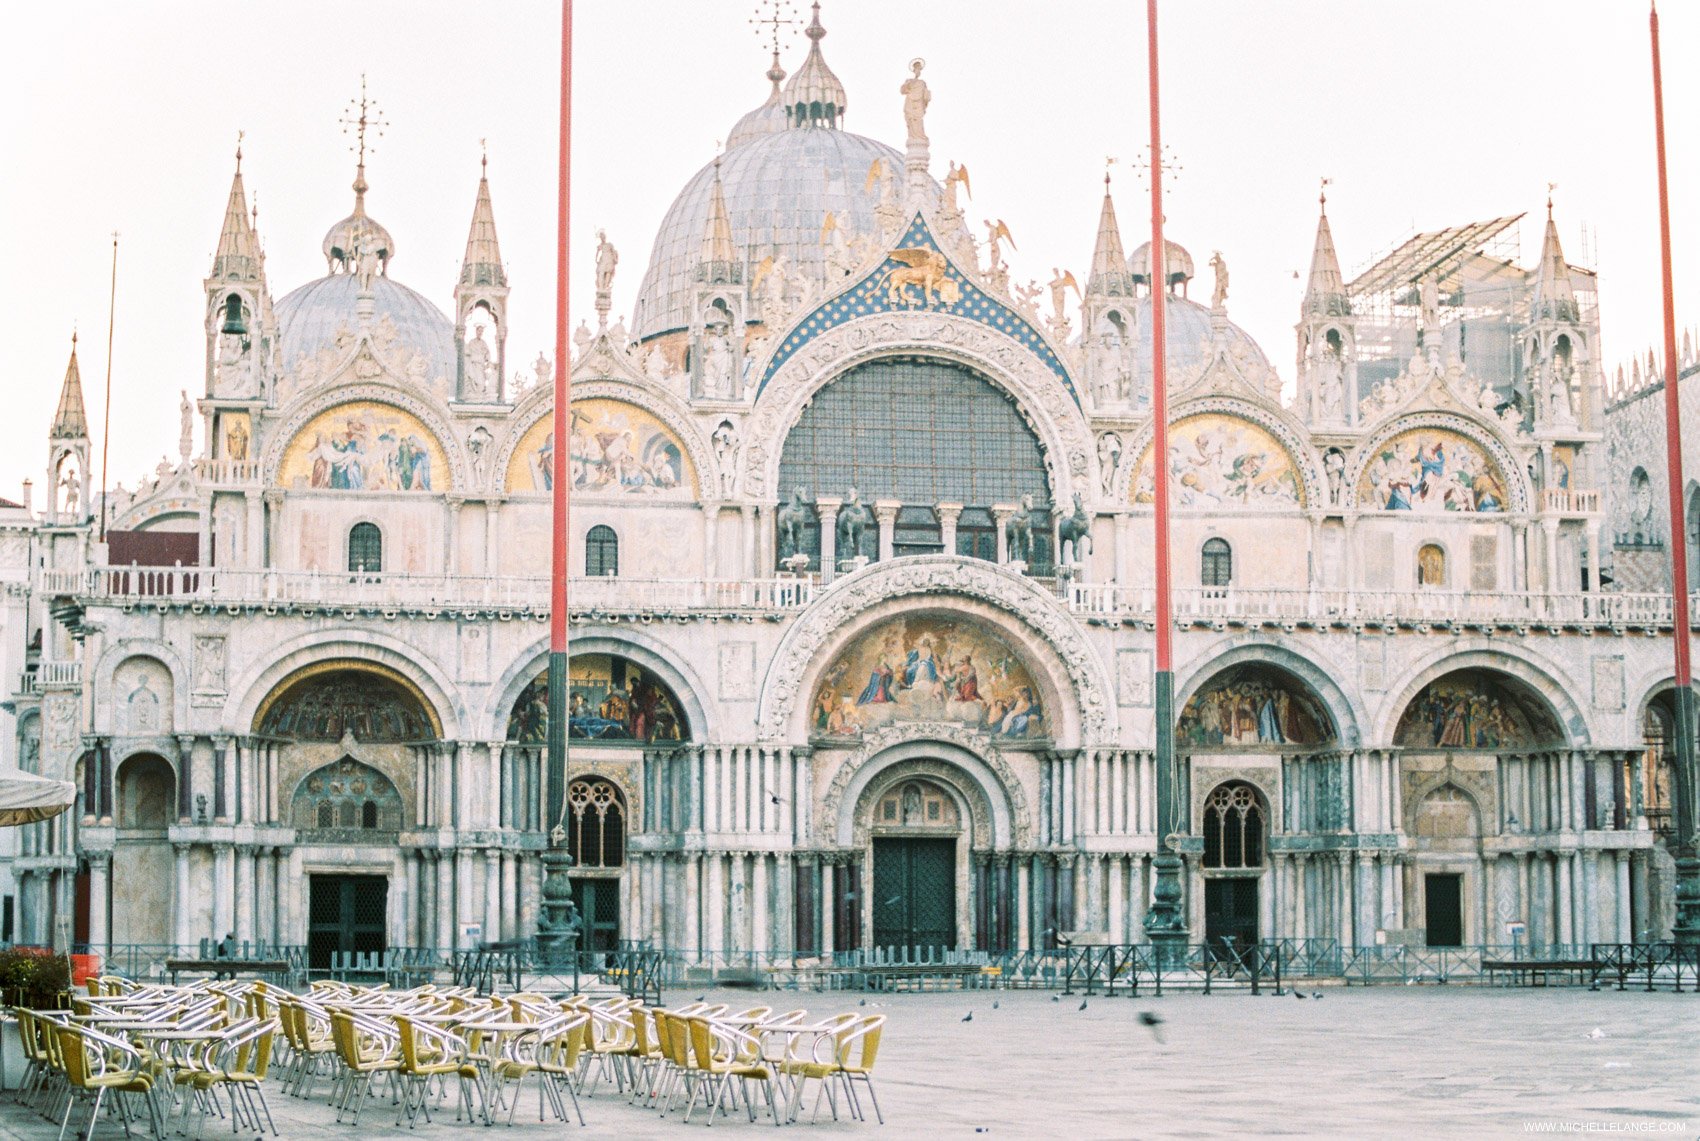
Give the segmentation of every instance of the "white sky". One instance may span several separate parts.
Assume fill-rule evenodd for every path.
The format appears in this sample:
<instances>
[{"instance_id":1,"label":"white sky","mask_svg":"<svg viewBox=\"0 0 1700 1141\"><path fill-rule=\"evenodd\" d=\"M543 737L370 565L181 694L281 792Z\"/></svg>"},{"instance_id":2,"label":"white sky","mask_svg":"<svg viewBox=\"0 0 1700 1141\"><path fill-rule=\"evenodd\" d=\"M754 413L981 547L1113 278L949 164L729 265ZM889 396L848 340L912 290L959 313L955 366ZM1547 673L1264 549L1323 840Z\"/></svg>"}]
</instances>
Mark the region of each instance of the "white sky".
<instances>
[{"instance_id":1,"label":"white sky","mask_svg":"<svg viewBox=\"0 0 1700 1141\"><path fill-rule=\"evenodd\" d=\"M488 138L496 219L512 285L510 363L552 346L558 6L542 0L481 5L425 0L89 2L20 6L1 45L0 310L10 314L0 365L11 399L0 425L0 496L33 476L41 505L45 439L75 324L91 419L100 422L111 230L121 231L110 478L131 484L177 446L177 390L203 391L202 287L222 220L237 130L246 130L244 175L258 202L274 297L323 274L321 237L350 207L353 160L338 122L364 73L390 124L369 163L369 208L397 240L393 276L448 308L477 185L479 138ZM1412 232L1523 211L1522 261L1535 261L1546 182L1558 182L1557 214L1569 259L1599 266L1605 358L1612 367L1656 341L1661 324L1646 6L1638 0L1281 0L1167 0L1163 13L1164 139L1183 169L1168 185L1168 232L1203 264L1219 248L1232 268L1231 313L1291 381L1294 323L1313 238L1318 177L1331 176L1329 214L1347 276ZM849 128L901 146L900 84L911 56L926 57L935 173L953 158L972 170L971 220L1005 218L1019 247L1008 256L1016 281L1089 266L1105 155L1118 155L1117 200L1128 249L1144 240L1147 194L1131 166L1146 143L1144 6L1127 0L825 0L826 57L849 91ZM767 49L748 22L757 0L578 0L576 26L573 324L589 312L593 229L604 226L622 253L614 310L628 315L656 228L670 201L742 113L766 97ZM1669 3L1663 15L1679 325L1700 316L1700 78L1690 65L1700 29L1696 5ZM790 36L783 61L794 72L807 41Z\"/></svg>"}]
</instances>

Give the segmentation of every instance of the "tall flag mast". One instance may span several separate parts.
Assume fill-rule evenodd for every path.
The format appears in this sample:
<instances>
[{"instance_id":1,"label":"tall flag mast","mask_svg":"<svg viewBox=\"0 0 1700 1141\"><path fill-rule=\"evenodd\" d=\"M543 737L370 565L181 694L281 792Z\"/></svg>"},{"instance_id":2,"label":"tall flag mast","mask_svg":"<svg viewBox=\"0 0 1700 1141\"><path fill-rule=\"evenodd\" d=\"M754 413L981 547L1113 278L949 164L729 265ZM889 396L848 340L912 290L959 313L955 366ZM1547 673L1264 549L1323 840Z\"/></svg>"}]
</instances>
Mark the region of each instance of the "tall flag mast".
<instances>
[{"instance_id":1,"label":"tall flag mast","mask_svg":"<svg viewBox=\"0 0 1700 1141\"><path fill-rule=\"evenodd\" d=\"M568 871L574 861L566 848L565 811L567 734L569 489L568 468L570 401L570 352L568 308L571 136L572 0L562 0L558 171L557 261L552 476L552 540L550 642L547 679L546 818L552 826L544 857L540 940L547 952L560 953L573 951L578 928Z\"/></svg>"},{"instance_id":2,"label":"tall flag mast","mask_svg":"<svg viewBox=\"0 0 1700 1141\"><path fill-rule=\"evenodd\" d=\"M1167 281L1162 198L1162 154L1160 129L1157 0L1147 0L1148 36L1150 177L1151 197L1151 271L1154 434L1152 449L1154 477L1154 534L1156 648L1155 681L1157 837L1152 904L1146 914L1145 927L1151 942L1166 953L1180 953L1188 939L1180 878L1181 860L1168 838L1179 830L1175 814L1179 781L1174 746L1172 635L1174 626L1171 606L1165 304Z\"/></svg>"},{"instance_id":3,"label":"tall flag mast","mask_svg":"<svg viewBox=\"0 0 1700 1141\"><path fill-rule=\"evenodd\" d=\"M1674 810L1676 874L1674 936L1679 943L1700 944L1700 854L1696 847L1696 794L1700 779L1696 769L1695 700L1692 685L1688 558L1685 524L1677 346L1675 337L1673 276L1658 15L1655 3L1650 10L1650 25L1663 293L1664 376L1673 614L1675 735Z\"/></svg>"}]
</instances>

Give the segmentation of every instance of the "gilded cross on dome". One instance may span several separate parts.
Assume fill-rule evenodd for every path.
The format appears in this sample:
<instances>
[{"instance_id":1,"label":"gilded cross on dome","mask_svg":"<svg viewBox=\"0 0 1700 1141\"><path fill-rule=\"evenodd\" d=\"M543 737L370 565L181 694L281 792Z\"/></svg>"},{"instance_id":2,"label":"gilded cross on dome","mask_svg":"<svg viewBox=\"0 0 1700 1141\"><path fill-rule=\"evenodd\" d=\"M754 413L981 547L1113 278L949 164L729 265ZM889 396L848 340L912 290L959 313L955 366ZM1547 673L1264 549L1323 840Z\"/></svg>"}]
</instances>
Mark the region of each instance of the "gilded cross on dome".
<instances>
[{"instance_id":1,"label":"gilded cross on dome","mask_svg":"<svg viewBox=\"0 0 1700 1141\"><path fill-rule=\"evenodd\" d=\"M340 120L346 135L352 127L357 137L349 148L357 154L357 165L363 178L364 161L369 145L367 137L369 130L376 137L382 137L384 129L388 124L376 102L369 98L365 74L361 78L361 91L358 100L351 100L344 118ZM375 146L369 147L375 152Z\"/></svg>"},{"instance_id":2,"label":"gilded cross on dome","mask_svg":"<svg viewBox=\"0 0 1700 1141\"><path fill-rule=\"evenodd\" d=\"M777 56L780 49L781 30L787 27L794 28L798 21L794 18L795 8L793 0L768 0L767 5L758 5L750 21L755 28L758 37L767 39L771 51ZM764 8L771 6L771 14L764 15Z\"/></svg>"}]
</instances>

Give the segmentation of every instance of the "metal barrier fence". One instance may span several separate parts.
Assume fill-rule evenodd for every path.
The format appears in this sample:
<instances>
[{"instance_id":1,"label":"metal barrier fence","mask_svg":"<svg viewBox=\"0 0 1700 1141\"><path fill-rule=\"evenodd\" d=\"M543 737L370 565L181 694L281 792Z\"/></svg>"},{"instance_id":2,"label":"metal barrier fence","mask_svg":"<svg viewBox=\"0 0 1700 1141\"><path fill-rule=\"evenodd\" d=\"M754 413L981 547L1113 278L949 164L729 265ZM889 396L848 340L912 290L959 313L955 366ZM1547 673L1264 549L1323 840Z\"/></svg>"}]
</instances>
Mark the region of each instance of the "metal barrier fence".
<instances>
[{"instance_id":1,"label":"metal barrier fence","mask_svg":"<svg viewBox=\"0 0 1700 1141\"><path fill-rule=\"evenodd\" d=\"M541 949L531 940L460 952L453 956L451 967L454 984L490 993L499 985L515 991L524 988L580 991L586 978L619 989L622 993L652 1004L660 1004L664 980L663 953L640 948L628 948L612 951L558 951Z\"/></svg>"}]
</instances>

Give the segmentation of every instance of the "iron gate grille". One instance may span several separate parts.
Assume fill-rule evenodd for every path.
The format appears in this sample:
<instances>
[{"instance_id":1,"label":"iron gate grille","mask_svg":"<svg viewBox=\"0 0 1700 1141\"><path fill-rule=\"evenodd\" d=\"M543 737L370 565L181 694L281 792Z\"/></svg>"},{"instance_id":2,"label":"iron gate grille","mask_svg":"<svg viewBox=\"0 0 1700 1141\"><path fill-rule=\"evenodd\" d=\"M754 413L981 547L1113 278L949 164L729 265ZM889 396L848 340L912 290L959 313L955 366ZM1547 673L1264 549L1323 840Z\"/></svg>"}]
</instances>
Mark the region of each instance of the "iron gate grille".
<instances>
[{"instance_id":1,"label":"iron gate grille","mask_svg":"<svg viewBox=\"0 0 1700 1141\"><path fill-rule=\"evenodd\" d=\"M955 839L878 838L874 842L873 942L875 947L905 947L947 949L955 948Z\"/></svg>"}]
</instances>

